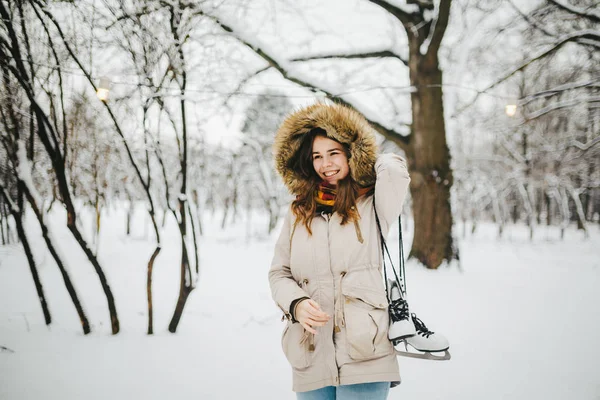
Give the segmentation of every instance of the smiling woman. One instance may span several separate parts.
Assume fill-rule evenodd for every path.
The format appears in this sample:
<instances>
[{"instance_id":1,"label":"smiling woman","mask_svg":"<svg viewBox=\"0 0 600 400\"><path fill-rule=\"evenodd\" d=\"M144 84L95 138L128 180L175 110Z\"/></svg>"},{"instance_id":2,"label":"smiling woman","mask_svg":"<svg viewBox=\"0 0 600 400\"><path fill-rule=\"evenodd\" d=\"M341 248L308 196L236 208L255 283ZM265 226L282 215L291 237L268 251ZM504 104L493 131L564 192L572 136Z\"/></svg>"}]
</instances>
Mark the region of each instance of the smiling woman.
<instances>
[{"instance_id":1,"label":"smiling woman","mask_svg":"<svg viewBox=\"0 0 600 400\"><path fill-rule=\"evenodd\" d=\"M274 149L276 166L290 192L296 196L288 211L275 249L269 277L273 298L288 319L281 341L284 353L293 370L293 389L299 399L339 400L361 398L380 400L387 398L389 389L399 383L400 379L394 348L388 337L389 324L388 303L383 283L379 233L375 217L375 208L381 221L382 231L385 236L391 223L398 218L410 179L403 159L393 154L377 156L374 130L360 113L344 106L319 103L300 110L288 116L276 134Z\"/></svg>"}]
</instances>

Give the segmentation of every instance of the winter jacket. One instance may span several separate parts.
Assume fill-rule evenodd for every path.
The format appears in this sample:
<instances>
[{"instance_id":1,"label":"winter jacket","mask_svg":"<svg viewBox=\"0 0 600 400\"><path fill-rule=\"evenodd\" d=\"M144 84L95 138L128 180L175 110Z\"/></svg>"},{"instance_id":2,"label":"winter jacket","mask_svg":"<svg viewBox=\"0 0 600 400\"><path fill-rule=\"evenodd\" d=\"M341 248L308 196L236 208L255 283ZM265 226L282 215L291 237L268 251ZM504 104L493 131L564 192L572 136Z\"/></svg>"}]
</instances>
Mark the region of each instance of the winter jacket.
<instances>
[{"instance_id":1,"label":"winter jacket","mask_svg":"<svg viewBox=\"0 0 600 400\"><path fill-rule=\"evenodd\" d=\"M360 218L357 226L351 222L341 225L341 218L337 213L316 215L312 222L310 235L302 223L295 224L295 218L290 208L287 214L275 249L269 276L272 297L288 318L281 341L284 353L293 369L293 390L297 392L309 391L328 386L388 381L394 386L400 381L398 363L393 346L388 338L389 318L387 309L388 305L382 275L382 259L379 234L376 222L372 195L364 195L357 200L357 208ZM324 129L328 136L350 146L350 175L363 186L375 185L375 203L384 235L387 235L390 224L398 218L410 181L405 162L401 157L391 154L377 156L374 131L360 114L348 108L337 105L316 104L290 115L277 133L274 148L276 168L293 195L300 193L309 185L301 176L287 167L287 162L299 147L301 136L315 127ZM289 307L294 300L307 296L314 300L332 317L324 327L317 327L318 335L308 334L300 324L292 322Z\"/></svg>"}]
</instances>

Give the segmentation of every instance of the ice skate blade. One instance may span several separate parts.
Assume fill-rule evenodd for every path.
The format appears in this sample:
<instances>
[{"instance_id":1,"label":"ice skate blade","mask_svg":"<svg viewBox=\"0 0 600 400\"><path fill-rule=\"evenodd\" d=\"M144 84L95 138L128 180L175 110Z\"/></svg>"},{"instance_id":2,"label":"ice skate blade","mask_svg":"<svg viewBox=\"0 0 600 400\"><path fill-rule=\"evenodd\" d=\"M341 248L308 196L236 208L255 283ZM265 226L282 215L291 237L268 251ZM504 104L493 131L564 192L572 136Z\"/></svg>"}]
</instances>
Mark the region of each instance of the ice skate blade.
<instances>
[{"instance_id":1,"label":"ice skate blade","mask_svg":"<svg viewBox=\"0 0 600 400\"><path fill-rule=\"evenodd\" d=\"M438 355L433 353L442 353L440 352L436 352L412 353L408 351L404 351L396 350L396 355L400 356L412 358L422 359L438 361L450 360L451 356L450 352L446 348L443 355Z\"/></svg>"}]
</instances>

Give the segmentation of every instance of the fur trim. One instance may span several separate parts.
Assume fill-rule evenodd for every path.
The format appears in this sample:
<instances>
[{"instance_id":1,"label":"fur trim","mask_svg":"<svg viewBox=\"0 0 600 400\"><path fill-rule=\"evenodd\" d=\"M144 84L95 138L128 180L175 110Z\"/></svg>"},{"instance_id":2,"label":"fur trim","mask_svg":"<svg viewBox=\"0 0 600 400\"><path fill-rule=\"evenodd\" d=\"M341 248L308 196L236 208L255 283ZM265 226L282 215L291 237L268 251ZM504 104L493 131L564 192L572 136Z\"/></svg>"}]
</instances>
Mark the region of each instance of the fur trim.
<instances>
[{"instance_id":1,"label":"fur trim","mask_svg":"<svg viewBox=\"0 0 600 400\"><path fill-rule=\"evenodd\" d=\"M292 113L283 122L276 134L273 146L274 161L277 172L282 176L284 183L293 195L297 195L305 191L309 186L308 180L287 166L290 159L300 147L302 137L316 127L326 131L328 137L349 145L350 153L349 165L351 177L362 187L373 185L376 177L374 167L377 156L377 148L374 130L360 113L348 107L337 104L316 103Z\"/></svg>"}]
</instances>

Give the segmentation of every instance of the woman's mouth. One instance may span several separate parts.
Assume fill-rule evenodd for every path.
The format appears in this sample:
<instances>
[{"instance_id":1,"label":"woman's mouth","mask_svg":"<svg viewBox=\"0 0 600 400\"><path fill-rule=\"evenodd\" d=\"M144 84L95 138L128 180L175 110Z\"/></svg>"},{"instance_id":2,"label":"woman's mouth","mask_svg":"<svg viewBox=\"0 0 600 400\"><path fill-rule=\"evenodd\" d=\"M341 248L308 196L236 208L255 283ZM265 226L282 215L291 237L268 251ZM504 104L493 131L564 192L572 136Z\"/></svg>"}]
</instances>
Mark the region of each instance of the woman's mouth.
<instances>
[{"instance_id":1,"label":"woman's mouth","mask_svg":"<svg viewBox=\"0 0 600 400\"><path fill-rule=\"evenodd\" d=\"M335 175L340 171L338 170L334 171L328 171L323 173L325 177L331 177Z\"/></svg>"}]
</instances>

